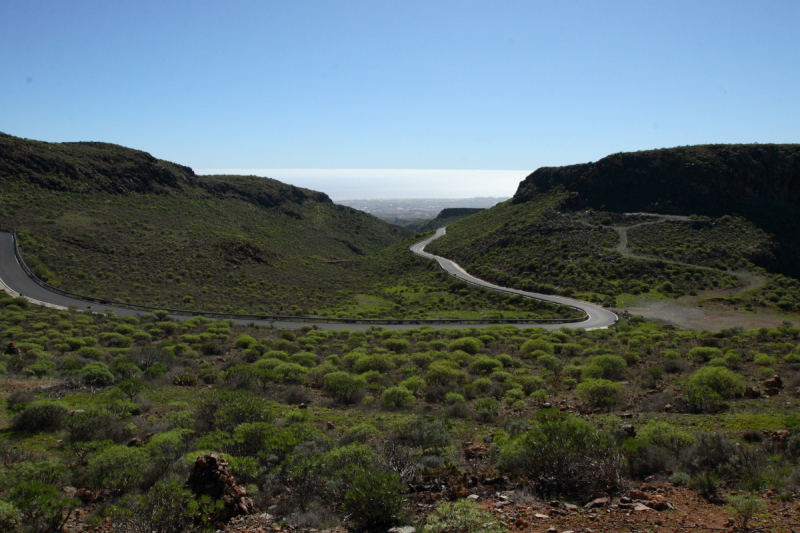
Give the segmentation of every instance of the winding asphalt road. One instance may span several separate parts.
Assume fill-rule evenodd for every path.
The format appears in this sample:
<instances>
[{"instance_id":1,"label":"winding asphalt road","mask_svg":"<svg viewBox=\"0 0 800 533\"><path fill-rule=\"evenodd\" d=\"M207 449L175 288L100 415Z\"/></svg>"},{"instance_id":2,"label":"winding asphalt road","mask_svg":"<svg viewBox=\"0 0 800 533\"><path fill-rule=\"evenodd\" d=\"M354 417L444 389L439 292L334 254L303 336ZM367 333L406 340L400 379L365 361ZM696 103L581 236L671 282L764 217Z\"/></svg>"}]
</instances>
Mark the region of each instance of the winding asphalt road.
<instances>
[{"instance_id":1,"label":"winding asphalt road","mask_svg":"<svg viewBox=\"0 0 800 533\"><path fill-rule=\"evenodd\" d=\"M13 295L23 295L35 304L64 309L69 307L96 312L112 311L119 315L141 315L144 311L117 306L92 303L53 292L33 281L19 263L14 252L13 235L0 231L0 290L5 290ZM435 235L411 247L410 251L425 258L434 259L450 274L469 283L489 289L543 300L579 308L586 312L589 318L585 321L573 323L539 324L515 324L519 328L542 327L548 329L557 329L562 327L592 329L606 327L613 324L618 320L616 315L600 307L573 299L539 294L500 287L480 280L468 274L455 263L449 260L424 252L424 247L433 240L445 234L445 228L440 228ZM376 324L386 328L398 330L413 329L425 326L436 328L457 329L479 327L483 324ZM279 321L248 319L234 319L235 323L242 325L251 324L297 329L310 323L294 321ZM336 329L367 330L374 324L320 323L313 323L321 329L332 330ZM182 321L192 317L188 315L172 314L172 318Z\"/></svg>"},{"instance_id":2,"label":"winding asphalt road","mask_svg":"<svg viewBox=\"0 0 800 533\"><path fill-rule=\"evenodd\" d=\"M584 311L588 316L587 320L580 322L574 323L539 325L539 327L545 327L549 329L555 329L563 327L592 329L605 328L619 321L617 315L599 306L571 298L528 292L499 286L479 279L469 274L455 262L423 251L425 246L432 241L441 237L446 233L446 226L438 229L432 237L413 245L409 248L411 252L428 259L436 260L441 267L449 274L468 283L488 289L569 306Z\"/></svg>"}]
</instances>

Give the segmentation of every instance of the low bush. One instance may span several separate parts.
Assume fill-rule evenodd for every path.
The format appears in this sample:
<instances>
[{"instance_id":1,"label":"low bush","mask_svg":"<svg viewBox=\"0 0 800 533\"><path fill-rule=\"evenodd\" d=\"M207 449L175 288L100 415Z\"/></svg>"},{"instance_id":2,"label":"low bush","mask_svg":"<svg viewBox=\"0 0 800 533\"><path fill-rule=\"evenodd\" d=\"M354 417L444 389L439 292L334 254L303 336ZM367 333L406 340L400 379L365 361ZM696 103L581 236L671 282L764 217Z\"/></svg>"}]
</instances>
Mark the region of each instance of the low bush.
<instances>
[{"instance_id":1,"label":"low bush","mask_svg":"<svg viewBox=\"0 0 800 533\"><path fill-rule=\"evenodd\" d=\"M536 416L537 424L528 431L500 446L498 468L502 471L528 480L533 491L543 496L563 496L583 500L595 492L612 491L618 487L621 481L620 457L610 436L597 430L594 426L579 418L553 409L546 409L538 412Z\"/></svg>"},{"instance_id":2,"label":"low bush","mask_svg":"<svg viewBox=\"0 0 800 533\"><path fill-rule=\"evenodd\" d=\"M324 381L326 390L334 399L337 402L348 404L357 403L363 396L366 383L362 378L352 376L346 372L342 371L338 371L326 375Z\"/></svg>"},{"instance_id":3,"label":"low bush","mask_svg":"<svg viewBox=\"0 0 800 533\"><path fill-rule=\"evenodd\" d=\"M15 416L12 421L12 428L19 431L56 431L60 430L69 411L68 407L60 402L48 400L43 400L29 403L26 408Z\"/></svg>"},{"instance_id":4,"label":"low bush","mask_svg":"<svg viewBox=\"0 0 800 533\"><path fill-rule=\"evenodd\" d=\"M107 386L113 384L115 378L106 364L98 361L86 365L81 371L81 380L88 385L95 386Z\"/></svg>"},{"instance_id":5,"label":"low bush","mask_svg":"<svg viewBox=\"0 0 800 533\"><path fill-rule=\"evenodd\" d=\"M66 441L70 443L99 441L111 441L118 444L126 443L132 436L131 429L120 416L104 409L91 409L84 412L71 415L64 424L66 428Z\"/></svg>"},{"instance_id":6,"label":"low bush","mask_svg":"<svg viewBox=\"0 0 800 533\"><path fill-rule=\"evenodd\" d=\"M414 394L406 388L401 386L391 387L384 390L381 396L381 402L384 406L397 408L404 407L411 405L416 401Z\"/></svg>"},{"instance_id":7,"label":"low bush","mask_svg":"<svg viewBox=\"0 0 800 533\"><path fill-rule=\"evenodd\" d=\"M432 533L503 533L508 531L507 527L488 511L480 507L470 500L462 499L455 502L444 502L432 513L428 516L425 531Z\"/></svg>"},{"instance_id":8,"label":"low bush","mask_svg":"<svg viewBox=\"0 0 800 533\"><path fill-rule=\"evenodd\" d=\"M589 379L577 385L578 395L585 401L590 404L597 407L607 407L616 403L619 399L624 389L623 385L619 383L604 379Z\"/></svg>"},{"instance_id":9,"label":"low bush","mask_svg":"<svg viewBox=\"0 0 800 533\"><path fill-rule=\"evenodd\" d=\"M731 459L736 455L736 446L724 435L718 432L699 432L694 435L694 443L683 451L681 456L681 460L684 466L691 472L705 472L718 470L730 463Z\"/></svg>"},{"instance_id":10,"label":"low bush","mask_svg":"<svg viewBox=\"0 0 800 533\"><path fill-rule=\"evenodd\" d=\"M9 502L21 512L21 521L28 526L35 532L61 531L71 514L72 510L76 508L80 502L74 499L64 497L57 487L40 481L32 480L21 482L10 491L8 498Z\"/></svg>"},{"instance_id":11,"label":"low bush","mask_svg":"<svg viewBox=\"0 0 800 533\"><path fill-rule=\"evenodd\" d=\"M711 394L724 399L743 393L745 388L745 383L743 378L738 374L726 368L720 367L711 367L707 366L700 369L689 377L688 383L693 389L699 393Z\"/></svg>"},{"instance_id":12,"label":"low bush","mask_svg":"<svg viewBox=\"0 0 800 533\"><path fill-rule=\"evenodd\" d=\"M398 520L405 498L406 485L402 482L400 476L394 473L359 467L351 467L348 472L349 487L344 496L342 507L346 514L349 522L359 531L372 531L380 527L390 525Z\"/></svg>"}]
</instances>

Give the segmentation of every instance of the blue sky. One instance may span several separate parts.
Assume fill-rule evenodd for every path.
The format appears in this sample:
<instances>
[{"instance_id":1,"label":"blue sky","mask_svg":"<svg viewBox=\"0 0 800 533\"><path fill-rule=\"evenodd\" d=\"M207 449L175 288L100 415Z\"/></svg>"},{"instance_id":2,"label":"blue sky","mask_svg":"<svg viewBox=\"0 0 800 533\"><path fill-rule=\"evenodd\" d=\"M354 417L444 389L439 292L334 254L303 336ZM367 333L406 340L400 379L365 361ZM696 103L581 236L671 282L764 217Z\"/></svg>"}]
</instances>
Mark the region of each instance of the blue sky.
<instances>
[{"instance_id":1,"label":"blue sky","mask_svg":"<svg viewBox=\"0 0 800 533\"><path fill-rule=\"evenodd\" d=\"M800 142L800 1L645 1L618 2L573 0L537 2L403 1L164 2L3 0L0 9L0 132L46 141L107 141L132 147L199 169L407 169L518 170L521 178L535 167L593 161L610 153L699 143ZM510 194L488 177L482 194Z\"/></svg>"}]
</instances>

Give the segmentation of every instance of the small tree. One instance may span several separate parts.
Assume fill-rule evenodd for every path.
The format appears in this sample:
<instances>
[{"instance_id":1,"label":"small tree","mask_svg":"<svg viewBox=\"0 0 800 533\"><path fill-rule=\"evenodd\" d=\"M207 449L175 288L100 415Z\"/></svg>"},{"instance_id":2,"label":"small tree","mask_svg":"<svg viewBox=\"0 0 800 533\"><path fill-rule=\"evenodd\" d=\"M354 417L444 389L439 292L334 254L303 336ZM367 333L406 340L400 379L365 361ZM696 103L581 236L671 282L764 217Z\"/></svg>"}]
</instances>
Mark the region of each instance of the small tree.
<instances>
[{"instance_id":1,"label":"small tree","mask_svg":"<svg viewBox=\"0 0 800 533\"><path fill-rule=\"evenodd\" d=\"M136 396L144 390L144 383L140 380L136 378L132 378L130 379L124 380L118 383L116 387L122 394L128 397L130 401L134 400Z\"/></svg>"}]
</instances>

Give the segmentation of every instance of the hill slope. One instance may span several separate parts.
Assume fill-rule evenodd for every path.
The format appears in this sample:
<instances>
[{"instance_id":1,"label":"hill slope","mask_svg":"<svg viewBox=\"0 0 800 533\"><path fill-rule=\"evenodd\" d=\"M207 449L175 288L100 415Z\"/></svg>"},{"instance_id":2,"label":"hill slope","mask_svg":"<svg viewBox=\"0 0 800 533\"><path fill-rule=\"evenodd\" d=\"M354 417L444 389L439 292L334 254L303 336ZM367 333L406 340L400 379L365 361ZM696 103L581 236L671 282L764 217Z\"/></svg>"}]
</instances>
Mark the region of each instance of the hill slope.
<instances>
[{"instance_id":1,"label":"hill slope","mask_svg":"<svg viewBox=\"0 0 800 533\"><path fill-rule=\"evenodd\" d=\"M498 282L534 289L605 298L623 294L656 293L672 296L690 295L715 290L717 296L730 297L758 285L748 273L772 273L758 290L728 304L773 306L782 301L781 309L790 310L800 307L800 288L796 282L800 269L800 242L798 238L800 207L800 145L713 145L611 155L595 163L537 170L524 180L512 200L449 226L447 236L432 244L429 251L456 260L474 274ZM655 213L666 216L623 215L642 212Z\"/></svg>"},{"instance_id":2,"label":"hill slope","mask_svg":"<svg viewBox=\"0 0 800 533\"><path fill-rule=\"evenodd\" d=\"M421 225L418 229L419 232L433 231L441 227L446 226L452 223L484 210L484 208L445 208L439 213L435 219L428 221Z\"/></svg>"},{"instance_id":3,"label":"hill slope","mask_svg":"<svg viewBox=\"0 0 800 533\"><path fill-rule=\"evenodd\" d=\"M292 306L328 305L338 290L355 290L369 281L348 273L347 263L403 240L414 234L351 208L333 204L325 194L296 187L266 178L234 176L196 176L190 168L156 159L143 152L105 143L44 143L0 135L0 225L18 229L22 249L34 270L49 282L76 292L182 308L291 312Z\"/></svg>"}]
</instances>

